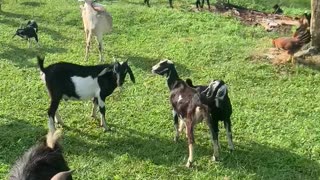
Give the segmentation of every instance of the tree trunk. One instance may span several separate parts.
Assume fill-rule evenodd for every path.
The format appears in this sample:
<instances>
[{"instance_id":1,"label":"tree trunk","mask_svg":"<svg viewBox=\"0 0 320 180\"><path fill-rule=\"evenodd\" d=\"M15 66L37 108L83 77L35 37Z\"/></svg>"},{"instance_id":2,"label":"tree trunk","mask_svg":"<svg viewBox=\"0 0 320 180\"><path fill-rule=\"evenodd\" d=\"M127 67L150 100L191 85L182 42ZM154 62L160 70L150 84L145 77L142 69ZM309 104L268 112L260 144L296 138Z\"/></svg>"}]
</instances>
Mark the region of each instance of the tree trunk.
<instances>
[{"instance_id":1,"label":"tree trunk","mask_svg":"<svg viewBox=\"0 0 320 180\"><path fill-rule=\"evenodd\" d=\"M312 13L311 22L311 27L310 29L312 37L311 40L311 46L315 47L318 50L320 50L320 0L311 0L311 15Z\"/></svg>"}]
</instances>

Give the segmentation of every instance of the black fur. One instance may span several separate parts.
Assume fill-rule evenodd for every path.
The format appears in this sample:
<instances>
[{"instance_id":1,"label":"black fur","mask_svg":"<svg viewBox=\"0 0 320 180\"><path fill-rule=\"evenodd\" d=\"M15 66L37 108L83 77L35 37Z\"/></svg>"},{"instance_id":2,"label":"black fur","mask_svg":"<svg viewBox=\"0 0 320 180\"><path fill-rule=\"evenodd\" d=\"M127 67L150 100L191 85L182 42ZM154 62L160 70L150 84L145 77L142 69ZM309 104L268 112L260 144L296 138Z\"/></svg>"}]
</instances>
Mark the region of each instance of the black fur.
<instances>
[{"instance_id":1,"label":"black fur","mask_svg":"<svg viewBox=\"0 0 320 180\"><path fill-rule=\"evenodd\" d=\"M9 175L9 180L49 180L55 175L60 172L64 171L68 171L70 170L64 158L61 146L56 142L56 143L53 149L47 146L46 140L32 147L19 159L16 162L12 168ZM66 180L72 180L71 174Z\"/></svg>"}]
</instances>

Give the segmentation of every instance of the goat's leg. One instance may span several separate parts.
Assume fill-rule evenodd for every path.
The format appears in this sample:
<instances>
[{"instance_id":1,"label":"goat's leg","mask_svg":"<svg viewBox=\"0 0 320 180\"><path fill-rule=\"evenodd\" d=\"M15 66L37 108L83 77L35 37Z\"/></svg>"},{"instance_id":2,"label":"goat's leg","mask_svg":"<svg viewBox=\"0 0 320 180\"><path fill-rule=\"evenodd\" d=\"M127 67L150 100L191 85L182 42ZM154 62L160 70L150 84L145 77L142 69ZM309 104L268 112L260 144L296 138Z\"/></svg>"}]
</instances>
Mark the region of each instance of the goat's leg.
<instances>
[{"instance_id":1,"label":"goat's leg","mask_svg":"<svg viewBox=\"0 0 320 180\"><path fill-rule=\"evenodd\" d=\"M99 99L95 98L93 100L93 106L91 116L92 117L96 119L97 118L96 114L98 105L98 100Z\"/></svg>"},{"instance_id":2,"label":"goat's leg","mask_svg":"<svg viewBox=\"0 0 320 180\"><path fill-rule=\"evenodd\" d=\"M208 9L210 10L211 9L209 0L207 0Z\"/></svg>"},{"instance_id":3,"label":"goat's leg","mask_svg":"<svg viewBox=\"0 0 320 180\"><path fill-rule=\"evenodd\" d=\"M173 8L173 4L172 0L169 0L169 4L171 8Z\"/></svg>"},{"instance_id":4,"label":"goat's leg","mask_svg":"<svg viewBox=\"0 0 320 180\"><path fill-rule=\"evenodd\" d=\"M64 124L62 120L60 114L59 116L59 112L57 108L55 115L55 123L60 125L63 126Z\"/></svg>"},{"instance_id":5,"label":"goat's leg","mask_svg":"<svg viewBox=\"0 0 320 180\"><path fill-rule=\"evenodd\" d=\"M196 7L199 11L200 0L196 0Z\"/></svg>"},{"instance_id":6,"label":"goat's leg","mask_svg":"<svg viewBox=\"0 0 320 180\"><path fill-rule=\"evenodd\" d=\"M193 145L194 143L194 127L191 120L189 119L187 119L186 125L188 140L189 155L188 160L186 166L187 167L189 168L192 167L194 151Z\"/></svg>"},{"instance_id":7,"label":"goat's leg","mask_svg":"<svg viewBox=\"0 0 320 180\"><path fill-rule=\"evenodd\" d=\"M102 35L97 35L97 39L99 46L99 55L101 63L103 60L104 62L103 51L103 35L101 34Z\"/></svg>"},{"instance_id":8,"label":"goat's leg","mask_svg":"<svg viewBox=\"0 0 320 180\"><path fill-rule=\"evenodd\" d=\"M60 100L51 100L51 102L48 112L49 119L48 123L49 131L54 132L55 132L55 128L54 121L55 114L58 108Z\"/></svg>"},{"instance_id":9,"label":"goat's leg","mask_svg":"<svg viewBox=\"0 0 320 180\"><path fill-rule=\"evenodd\" d=\"M202 0L201 4L200 5L201 8L203 8L204 4L204 0Z\"/></svg>"},{"instance_id":10,"label":"goat's leg","mask_svg":"<svg viewBox=\"0 0 320 180\"><path fill-rule=\"evenodd\" d=\"M37 46L40 47L38 37L36 33L35 35L35 39L37 43Z\"/></svg>"},{"instance_id":11,"label":"goat's leg","mask_svg":"<svg viewBox=\"0 0 320 180\"><path fill-rule=\"evenodd\" d=\"M212 117L209 117L208 124L211 135L211 139L213 143L213 149L214 151L212 159L214 161L218 161L219 159L219 149L218 132L219 132L218 125L218 120L216 119L212 119Z\"/></svg>"},{"instance_id":12,"label":"goat's leg","mask_svg":"<svg viewBox=\"0 0 320 180\"><path fill-rule=\"evenodd\" d=\"M149 0L144 0L144 4L147 4L148 7L150 7Z\"/></svg>"},{"instance_id":13,"label":"goat's leg","mask_svg":"<svg viewBox=\"0 0 320 180\"><path fill-rule=\"evenodd\" d=\"M179 138L179 121L178 116L176 112L176 111L173 110L172 112L173 114L174 125L176 134L175 133L174 141L177 142Z\"/></svg>"},{"instance_id":14,"label":"goat's leg","mask_svg":"<svg viewBox=\"0 0 320 180\"><path fill-rule=\"evenodd\" d=\"M231 121L229 117L228 119L224 120L224 124L226 131L228 142L230 151L233 151L234 149L233 139L232 134L231 125Z\"/></svg>"},{"instance_id":15,"label":"goat's leg","mask_svg":"<svg viewBox=\"0 0 320 180\"><path fill-rule=\"evenodd\" d=\"M99 97L97 98L98 100L99 109L101 114L100 126L103 126L104 128L104 132L108 131L112 130L111 129L107 127L105 116L105 99L106 98L102 99Z\"/></svg>"},{"instance_id":16,"label":"goat's leg","mask_svg":"<svg viewBox=\"0 0 320 180\"><path fill-rule=\"evenodd\" d=\"M92 34L92 32L90 31L86 31L86 49L85 60L88 60L88 56L90 45Z\"/></svg>"}]
</instances>

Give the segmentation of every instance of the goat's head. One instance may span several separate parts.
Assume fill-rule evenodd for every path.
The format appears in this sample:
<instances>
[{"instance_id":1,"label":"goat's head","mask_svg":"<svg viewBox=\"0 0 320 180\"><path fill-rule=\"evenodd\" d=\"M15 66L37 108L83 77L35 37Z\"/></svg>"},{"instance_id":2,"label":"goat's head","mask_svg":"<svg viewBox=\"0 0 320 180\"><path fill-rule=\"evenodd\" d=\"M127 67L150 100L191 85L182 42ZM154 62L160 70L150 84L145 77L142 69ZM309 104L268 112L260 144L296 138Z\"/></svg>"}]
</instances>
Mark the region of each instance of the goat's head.
<instances>
[{"instance_id":1,"label":"goat's head","mask_svg":"<svg viewBox=\"0 0 320 180\"><path fill-rule=\"evenodd\" d=\"M170 71L175 68L173 62L170 60L167 59L163 60L158 63L152 67L152 73L160 75L164 75L169 76Z\"/></svg>"},{"instance_id":2,"label":"goat's head","mask_svg":"<svg viewBox=\"0 0 320 180\"><path fill-rule=\"evenodd\" d=\"M128 73L132 82L135 83L135 78L131 69L128 64L128 61L124 61L126 62L115 62L114 64L113 71L116 75L117 79L117 84L120 88L122 86L125 80L126 74Z\"/></svg>"}]
</instances>

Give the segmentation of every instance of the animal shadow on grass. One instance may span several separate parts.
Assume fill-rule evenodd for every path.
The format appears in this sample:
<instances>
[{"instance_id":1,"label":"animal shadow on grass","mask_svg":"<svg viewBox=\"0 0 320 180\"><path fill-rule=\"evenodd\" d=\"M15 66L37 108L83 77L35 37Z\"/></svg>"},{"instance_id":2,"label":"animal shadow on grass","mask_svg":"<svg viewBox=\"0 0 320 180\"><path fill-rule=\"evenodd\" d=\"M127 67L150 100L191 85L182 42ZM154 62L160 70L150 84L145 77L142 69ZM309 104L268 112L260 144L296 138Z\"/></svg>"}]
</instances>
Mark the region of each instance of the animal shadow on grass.
<instances>
[{"instance_id":1,"label":"animal shadow on grass","mask_svg":"<svg viewBox=\"0 0 320 180\"><path fill-rule=\"evenodd\" d=\"M28 48L27 45L27 41L21 39L20 38L21 42L25 44L25 48L21 48L10 44L4 45L6 46L8 50L6 50L2 53L0 53L1 60L2 59L6 59L13 62L19 67L36 67L38 66L34 63L27 60L29 59L33 59L35 56L41 52L41 54L48 53L62 53L67 51L66 49L58 47L48 47L50 48L43 47L37 48L39 47L34 47L36 44L34 40L35 39L32 39L33 43L33 47L32 48Z\"/></svg>"},{"instance_id":2,"label":"animal shadow on grass","mask_svg":"<svg viewBox=\"0 0 320 180\"><path fill-rule=\"evenodd\" d=\"M127 56L127 58L129 62L130 63L137 68L141 69L146 72L151 73L152 67L153 66L160 62L160 60L164 59L166 58L158 59L154 59L143 57L131 56ZM173 61L178 72L179 76L183 76L187 77L190 76L191 72L185 65L181 64L174 60L171 61Z\"/></svg>"},{"instance_id":3,"label":"animal shadow on grass","mask_svg":"<svg viewBox=\"0 0 320 180\"><path fill-rule=\"evenodd\" d=\"M16 13L9 12L3 11L2 10L0 15L2 15L7 18L22 19L20 18L29 19L27 20L33 19L33 17L29 15Z\"/></svg>"},{"instance_id":4,"label":"animal shadow on grass","mask_svg":"<svg viewBox=\"0 0 320 180\"><path fill-rule=\"evenodd\" d=\"M45 4L44 2L23 2L19 4L21 4L21 5L34 7L38 7L42 5L46 5Z\"/></svg>"},{"instance_id":5,"label":"animal shadow on grass","mask_svg":"<svg viewBox=\"0 0 320 180\"><path fill-rule=\"evenodd\" d=\"M45 136L47 132L44 128L35 126L29 123L25 120L9 116L0 115L0 122L8 121L8 123L0 124L0 162L4 163L11 167L14 162L23 154L25 153L25 151L38 142Z\"/></svg>"},{"instance_id":6,"label":"animal shadow on grass","mask_svg":"<svg viewBox=\"0 0 320 180\"><path fill-rule=\"evenodd\" d=\"M67 153L82 155L90 151L92 153L106 160L112 160L115 155L119 155L128 154L132 157L141 160L150 161L157 165L162 165L170 167L173 166L177 166L183 168L188 156L187 140L181 136L182 140L175 143L172 138L165 138L150 134L139 132L136 130L112 125L117 128L115 132L110 132L114 135L107 134L93 135L85 134L86 138L91 141L86 141L80 140L78 136L71 136L65 138L69 147L65 146L65 149L69 149ZM207 156L209 159L213 151L211 146L203 146L196 143L196 151L197 157ZM84 134L81 130L72 129L77 133ZM98 139L99 144L95 143Z\"/></svg>"},{"instance_id":7,"label":"animal shadow on grass","mask_svg":"<svg viewBox=\"0 0 320 180\"><path fill-rule=\"evenodd\" d=\"M256 179L282 179L280 180L289 179L320 179L320 164L314 160L308 159L307 157L298 155L291 152L285 149L275 148L253 142L249 142L244 144L239 144L236 149L232 155L226 157L224 161L222 161L223 166L230 169L235 169L237 170L246 169L247 171L256 175Z\"/></svg>"}]
</instances>

